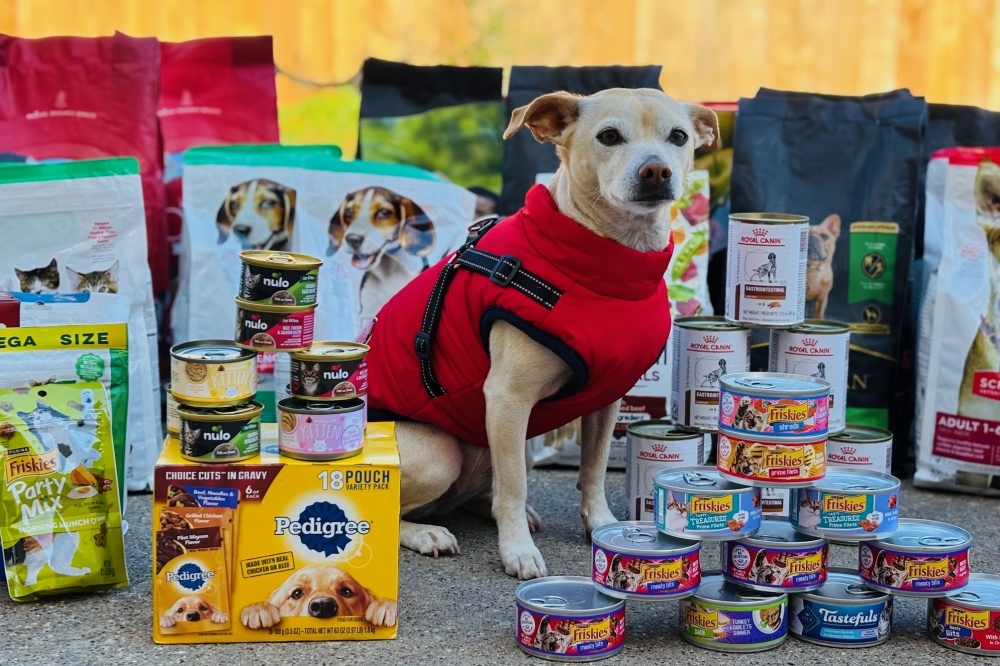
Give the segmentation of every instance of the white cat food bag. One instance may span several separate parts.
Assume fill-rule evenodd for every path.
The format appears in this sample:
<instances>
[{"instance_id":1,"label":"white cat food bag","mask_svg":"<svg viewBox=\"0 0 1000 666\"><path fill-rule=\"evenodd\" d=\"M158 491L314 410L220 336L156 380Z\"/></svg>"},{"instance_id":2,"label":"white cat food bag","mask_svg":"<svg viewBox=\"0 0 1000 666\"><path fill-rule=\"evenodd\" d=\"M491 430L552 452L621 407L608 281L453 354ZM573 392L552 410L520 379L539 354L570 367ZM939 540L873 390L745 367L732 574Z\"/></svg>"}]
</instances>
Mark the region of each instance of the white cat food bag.
<instances>
[{"instance_id":1,"label":"white cat food bag","mask_svg":"<svg viewBox=\"0 0 1000 666\"><path fill-rule=\"evenodd\" d=\"M129 490L140 491L151 487L153 466L163 440L160 419L156 323L147 253L146 226L138 164L132 157L29 165L6 165L0 168L0 235L3 239L3 250L0 254L0 290L36 294L69 294L73 293L118 294L127 299L129 349L135 360L131 376L131 407L128 422L129 449L125 476ZM95 323L86 315L79 323Z\"/></svg>"},{"instance_id":2,"label":"white cat food bag","mask_svg":"<svg viewBox=\"0 0 1000 666\"><path fill-rule=\"evenodd\" d=\"M102 590L125 586L128 582L124 552L122 510L128 388L127 330L125 324L100 325L0 328L0 493L0 539L9 594L18 602L59 594Z\"/></svg>"},{"instance_id":3,"label":"white cat food bag","mask_svg":"<svg viewBox=\"0 0 1000 666\"><path fill-rule=\"evenodd\" d=\"M916 486L1000 496L1000 148L951 148L935 152L928 168L927 196L939 205L927 206L925 233L925 268L929 277L921 310L918 368L918 422Z\"/></svg>"}]
</instances>

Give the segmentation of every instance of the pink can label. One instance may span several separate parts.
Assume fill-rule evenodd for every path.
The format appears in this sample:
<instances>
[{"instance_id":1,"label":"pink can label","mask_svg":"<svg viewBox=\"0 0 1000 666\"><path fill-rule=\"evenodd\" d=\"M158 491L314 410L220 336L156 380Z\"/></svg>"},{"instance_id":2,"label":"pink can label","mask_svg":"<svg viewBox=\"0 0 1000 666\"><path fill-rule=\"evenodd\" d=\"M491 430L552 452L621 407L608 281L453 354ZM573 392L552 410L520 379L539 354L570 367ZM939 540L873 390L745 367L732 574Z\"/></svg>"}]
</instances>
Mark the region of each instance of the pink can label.
<instances>
[{"instance_id":1,"label":"pink can label","mask_svg":"<svg viewBox=\"0 0 1000 666\"><path fill-rule=\"evenodd\" d=\"M720 426L742 433L765 433L775 436L797 436L809 434L825 434L828 430L829 407L827 396L797 399L781 398L731 391L724 388L720 390L720 403L719 422Z\"/></svg>"},{"instance_id":2,"label":"pink can label","mask_svg":"<svg viewBox=\"0 0 1000 666\"><path fill-rule=\"evenodd\" d=\"M328 456L332 458L340 457L358 452L363 446L365 424L363 409L351 412L332 414L306 414L281 411L279 422L279 448L283 453L320 458Z\"/></svg>"},{"instance_id":3,"label":"pink can label","mask_svg":"<svg viewBox=\"0 0 1000 666\"><path fill-rule=\"evenodd\" d=\"M260 312L241 306L237 315L236 342L242 346L264 351L291 351L306 349L312 344L314 325L314 310L290 313L272 312Z\"/></svg>"},{"instance_id":4,"label":"pink can label","mask_svg":"<svg viewBox=\"0 0 1000 666\"><path fill-rule=\"evenodd\" d=\"M925 593L929 596L937 596L964 588L968 584L970 572L968 561L968 547L951 552L928 555L918 555L882 548L875 544L862 544L859 548L859 573L864 581L881 588L917 594Z\"/></svg>"},{"instance_id":5,"label":"pink can label","mask_svg":"<svg viewBox=\"0 0 1000 666\"><path fill-rule=\"evenodd\" d=\"M574 616L561 616L556 612L549 614L539 613L517 604L517 641L525 651L544 657L555 655L583 657L590 656L597 658L615 653L624 645L625 633L625 607L613 612L582 617Z\"/></svg>"},{"instance_id":6,"label":"pink can label","mask_svg":"<svg viewBox=\"0 0 1000 666\"><path fill-rule=\"evenodd\" d=\"M592 578L597 585L614 592L653 597L673 597L686 595L699 587L701 578L699 550L679 555L660 557L646 557L621 553L594 545L593 549Z\"/></svg>"}]
</instances>

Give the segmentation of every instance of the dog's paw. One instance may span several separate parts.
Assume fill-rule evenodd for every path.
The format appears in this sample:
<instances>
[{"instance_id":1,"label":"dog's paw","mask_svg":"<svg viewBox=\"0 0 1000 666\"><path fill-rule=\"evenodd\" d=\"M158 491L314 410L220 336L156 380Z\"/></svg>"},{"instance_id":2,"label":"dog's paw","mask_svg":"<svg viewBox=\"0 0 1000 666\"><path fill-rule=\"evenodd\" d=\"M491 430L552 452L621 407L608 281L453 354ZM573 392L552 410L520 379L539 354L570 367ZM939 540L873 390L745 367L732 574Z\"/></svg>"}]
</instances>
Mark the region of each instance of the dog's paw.
<instances>
[{"instance_id":1,"label":"dog's paw","mask_svg":"<svg viewBox=\"0 0 1000 666\"><path fill-rule=\"evenodd\" d=\"M267 602L262 602L249 605L242 610L240 616L241 623L245 626L251 629L257 629L268 628L279 624L281 617L279 609Z\"/></svg>"},{"instance_id":2,"label":"dog's paw","mask_svg":"<svg viewBox=\"0 0 1000 666\"><path fill-rule=\"evenodd\" d=\"M218 610L216 610L212 615L210 619L214 623L219 624L223 624L227 623L229 618L227 614Z\"/></svg>"},{"instance_id":3,"label":"dog's paw","mask_svg":"<svg viewBox=\"0 0 1000 666\"><path fill-rule=\"evenodd\" d=\"M160 620L160 627L165 629L174 627L177 624L172 615L163 615Z\"/></svg>"},{"instance_id":4,"label":"dog's paw","mask_svg":"<svg viewBox=\"0 0 1000 666\"><path fill-rule=\"evenodd\" d=\"M504 564L506 574L523 580L527 580L547 576L547 570L544 560L540 552L532 542L519 548L501 545L501 557Z\"/></svg>"},{"instance_id":5,"label":"dog's paw","mask_svg":"<svg viewBox=\"0 0 1000 666\"><path fill-rule=\"evenodd\" d=\"M542 521L538 513L530 505L526 505L525 512L528 526L531 533L534 533L542 531L543 527Z\"/></svg>"},{"instance_id":6,"label":"dog's paw","mask_svg":"<svg viewBox=\"0 0 1000 666\"><path fill-rule=\"evenodd\" d=\"M589 509L581 505L581 518L585 527L588 537L596 529L602 526L619 521L610 510L605 503L604 506L596 507Z\"/></svg>"},{"instance_id":7,"label":"dog's paw","mask_svg":"<svg viewBox=\"0 0 1000 666\"><path fill-rule=\"evenodd\" d=\"M397 621L397 602L384 599L375 599L368 605L365 615L366 620L372 625L390 627L395 625Z\"/></svg>"},{"instance_id":8,"label":"dog's paw","mask_svg":"<svg viewBox=\"0 0 1000 666\"><path fill-rule=\"evenodd\" d=\"M437 526L411 523L403 521L400 526L400 537L401 545L422 554L432 556L436 558L442 555L455 555L460 554L460 549L456 538L445 528Z\"/></svg>"}]
</instances>

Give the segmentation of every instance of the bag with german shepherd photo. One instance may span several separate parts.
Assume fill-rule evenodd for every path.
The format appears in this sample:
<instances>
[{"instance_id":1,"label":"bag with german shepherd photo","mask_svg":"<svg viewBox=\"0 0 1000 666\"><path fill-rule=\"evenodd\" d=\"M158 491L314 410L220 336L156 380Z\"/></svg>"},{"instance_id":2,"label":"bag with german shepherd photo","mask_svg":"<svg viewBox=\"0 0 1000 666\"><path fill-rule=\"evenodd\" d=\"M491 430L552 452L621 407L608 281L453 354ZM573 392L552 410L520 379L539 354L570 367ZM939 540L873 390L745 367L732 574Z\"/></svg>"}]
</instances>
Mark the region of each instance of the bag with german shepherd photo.
<instances>
[{"instance_id":1,"label":"bag with german shepherd photo","mask_svg":"<svg viewBox=\"0 0 1000 666\"><path fill-rule=\"evenodd\" d=\"M922 133L926 119L926 103L904 90L861 97L845 97L761 90L755 98L740 100L736 124L731 199L733 213L766 212L807 215L810 219L805 317L846 322L852 327L846 421L893 429L898 451L906 452L913 404L912 383L896 377L901 353L901 330L907 316L908 277L913 250ZM767 369L767 338L754 331L752 367Z\"/></svg>"}]
</instances>

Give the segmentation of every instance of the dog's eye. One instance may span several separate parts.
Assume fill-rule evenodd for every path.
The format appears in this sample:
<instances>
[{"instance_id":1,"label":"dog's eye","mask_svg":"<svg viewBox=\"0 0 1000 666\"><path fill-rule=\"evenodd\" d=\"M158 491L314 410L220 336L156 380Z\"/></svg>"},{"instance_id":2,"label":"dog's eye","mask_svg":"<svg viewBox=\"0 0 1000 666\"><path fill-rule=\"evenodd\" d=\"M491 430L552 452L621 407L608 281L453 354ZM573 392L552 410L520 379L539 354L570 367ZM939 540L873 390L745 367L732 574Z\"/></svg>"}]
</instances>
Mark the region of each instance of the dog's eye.
<instances>
[{"instance_id":1,"label":"dog's eye","mask_svg":"<svg viewBox=\"0 0 1000 666\"><path fill-rule=\"evenodd\" d=\"M183 608L179 608L176 610L176 614L182 614L185 612Z\"/></svg>"},{"instance_id":2,"label":"dog's eye","mask_svg":"<svg viewBox=\"0 0 1000 666\"><path fill-rule=\"evenodd\" d=\"M682 146L686 143L688 139L688 135L683 131L679 129L674 129L671 133L669 137L669 142L677 146Z\"/></svg>"},{"instance_id":3,"label":"dog's eye","mask_svg":"<svg viewBox=\"0 0 1000 666\"><path fill-rule=\"evenodd\" d=\"M352 209L348 209L344 211L344 216L346 220L353 220L356 214L354 210Z\"/></svg>"},{"instance_id":4,"label":"dog's eye","mask_svg":"<svg viewBox=\"0 0 1000 666\"><path fill-rule=\"evenodd\" d=\"M375 219L389 219L392 215L392 210L385 208L381 208L375 212Z\"/></svg>"},{"instance_id":5,"label":"dog's eye","mask_svg":"<svg viewBox=\"0 0 1000 666\"><path fill-rule=\"evenodd\" d=\"M208 610L208 609L205 605L201 605L200 607L199 605L199 611L203 612L207 612Z\"/></svg>"},{"instance_id":6,"label":"dog's eye","mask_svg":"<svg viewBox=\"0 0 1000 666\"><path fill-rule=\"evenodd\" d=\"M292 599L300 599L303 595L304 594L302 589L298 588L295 588L291 594Z\"/></svg>"},{"instance_id":7,"label":"dog's eye","mask_svg":"<svg viewBox=\"0 0 1000 666\"><path fill-rule=\"evenodd\" d=\"M277 202L273 200L269 200L265 199L260 204L260 208L265 209L269 209L274 208L277 204Z\"/></svg>"},{"instance_id":8,"label":"dog's eye","mask_svg":"<svg viewBox=\"0 0 1000 666\"><path fill-rule=\"evenodd\" d=\"M347 597L348 598L354 596L354 591L348 587L344 587L339 590L339 594L343 597Z\"/></svg>"},{"instance_id":9,"label":"dog's eye","mask_svg":"<svg viewBox=\"0 0 1000 666\"><path fill-rule=\"evenodd\" d=\"M597 136L599 142L606 146L614 146L625 142L624 137L615 129L609 128L600 132Z\"/></svg>"}]
</instances>

